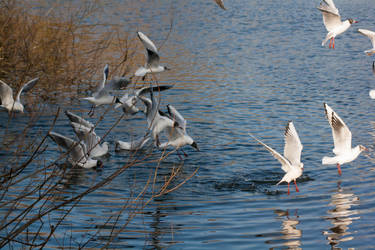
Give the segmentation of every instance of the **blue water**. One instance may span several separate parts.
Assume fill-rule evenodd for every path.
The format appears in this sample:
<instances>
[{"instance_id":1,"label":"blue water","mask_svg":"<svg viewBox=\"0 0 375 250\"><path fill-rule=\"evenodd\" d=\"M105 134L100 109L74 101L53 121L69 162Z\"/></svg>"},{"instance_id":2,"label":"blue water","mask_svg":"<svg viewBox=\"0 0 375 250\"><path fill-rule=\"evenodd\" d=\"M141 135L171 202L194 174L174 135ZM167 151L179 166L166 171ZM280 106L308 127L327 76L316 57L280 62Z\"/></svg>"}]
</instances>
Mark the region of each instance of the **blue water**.
<instances>
[{"instance_id":1,"label":"blue water","mask_svg":"<svg viewBox=\"0 0 375 250\"><path fill-rule=\"evenodd\" d=\"M161 62L173 69L158 75L158 83L175 84L174 88L162 93L161 106L164 110L166 104L173 104L188 121L188 132L197 142L201 151L186 147L187 158L182 162L176 154L172 154L159 164L149 162L129 168L105 186L83 198L64 220L47 247L76 246L92 238L86 247L104 247L113 227L120 232L109 244L109 248L139 248L204 249L230 248L241 249L292 248L319 249L330 248L372 248L375 236L375 170L373 148L374 101L369 98L368 91L375 86L371 66L374 59L362 53L371 46L370 40L356 32L357 27L375 30L373 2L369 0L337 0L336 4L343 18L359 19L358 23L336 39L335 50L320 46L326 34L321 15L317 9L320 1L248 1L240 0L224 1L228 11L223 11L211 0L181 1L110 1L102 3L103 12L92 19L120 25L124 31L133 34L136 42L135 31L140 30L148 35L160 49ZM111 145L110 156L103 158L104 166L102 171L78 169L58 187L62 201L89 188L121 168L130 159L148 154L156 161L162 153L149 146L146 150L135 154L114 151L114 140L127 140L144 135L147 126L142 113L123 120L105 138ZM284 151L283 130L288 120L293 121L303 144L302 160L304 164L304 172L297 182L300 192L296 193L293 186L288 197L286 185L274 185L284 176L279 163L261 146L248 136L249 132L280 152ZM332 155L333 142L330 128L324 114L323 102L327 102L340 116L353 132L353 145L362 144L369 148L370 152L343 166L343 176L338 176L336 166L321 165L322 156ZM152 191L148 191L143 199L135 199L158 165L157 186L175 168L182 167L174 186L198 169L197 173L177 190L156 198L141 209ZM60 152L50 139L46 151L27 169L30 173L59 158ZM42 135L49 129L57 104L50 104L47 111L36 122L29 138ZM61 104L62 110L68 109L85 116L90 107L88 103L72 98ZM102 136L122 114L110 109L95 131ZM61 113L53 130L68 135L72 133L65 116ZM18 124L25 124L31 113L14 118L9 130L17 132ZM61 210L52 213L46 221L55 222ZM14 187L16 193L29 184L24 181ZM93 121L97 120L106 108L99 108ZM173 25L169 38L164 43L172 19ZM4 112L0 118L6 125L8 118ZM135 210L137 215L127 224L127 220ZM8 132L1 135L4 140L13 134ZM143 51L138 52L140 65L143 59ZM0 152L3 158L7 151L3 148ZM31 228L36 231L39 224ZM115 217L121 213L117 222Z\"/></svg>"}]
</instances>

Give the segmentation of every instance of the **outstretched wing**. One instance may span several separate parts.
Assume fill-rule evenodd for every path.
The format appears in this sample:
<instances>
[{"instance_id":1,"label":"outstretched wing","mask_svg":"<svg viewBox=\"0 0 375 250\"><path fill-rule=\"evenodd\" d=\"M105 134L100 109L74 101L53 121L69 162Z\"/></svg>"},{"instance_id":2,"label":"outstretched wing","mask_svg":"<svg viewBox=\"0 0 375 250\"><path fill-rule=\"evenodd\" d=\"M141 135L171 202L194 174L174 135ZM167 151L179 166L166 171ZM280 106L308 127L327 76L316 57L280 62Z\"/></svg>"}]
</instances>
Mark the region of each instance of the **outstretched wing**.
<instances>
[{"instance_id":1,"label":"outstretched wing","mask_svg":"<svg viewBox=\"0 0 375 250\"><path fill-rule=\"evenodd\" d=\"M71 158L76 162L81 162L87 160L84 147L82 144L62 135L54 132L49 132L49 135L52 139L57 144L61 147L69 151Z\"/></svg>"},{"instance_id":2,"label":"outstretched wing","mask_svg":"<svg viewBox=\"0 0 375 250\"><path fill-rule=\"evenodd\" d=\"M82 125L89 128L93 128L94 126L94 124L75 114L69 111L65 111L65 113L71 122L74 122Z\"/></svg>"},{"instance_id":3,"label":"outstretched wing","mask_svg":"<svg viewBox=\"0 0 375 250\"><path fill-rule=\"evenodd\" d=\"M168 104L167 106L168 112L172 119L177 122L179 126L183 129L184 133L186 130L186 126L187 122L183 117L172 105Z\"/></svg>"},{"instance_id":4,"label":"outstretched wing","mask_svg":"<svg viewBox=\"0 0 375 250\"><path fill-rule=\"evenodd\" d=\"M35 78L31 80L25 84L23 86L18 92L16 97L16 101L20 101L20 96L22 92L27 92L34 87L37 82L38 82L39 78Z\"/></svg>"},{"instance_id":5,"label":"outstretched wing","mask_svg":"<svg viewBox=\"0 0 375 250\"><path fill-rule=\"evenodd\" d=\"M373 48L375 48L375 32L369 30L363 29L358 29L358 32L362 34L363 35L367 36L371 41Z\"/></svg>"},{"instance_id":6,"label":"outstretched wing","mask_svg":"<svg viewBox=\"0 0 375 250\"><path fill-rule=\"evenodd\" d=\"M153 42L144 34L141 32L137 32L137 34L139 38L143 44L146 50L147 64L151 66L152 65L153 65L157 66L159 63L160 57L159 57L157 49Z\"/></svg>"},{"instance_id":7,"label":"outstretched wing","mask_svg":"<svg viewBox=\"0 0 375 250\"><path fill-rule=\"evenodd\" d=\"M292 165L299 165L301 161L301 154L303 147L301 143L300 139L292 121L289 121L285 129L285 134L284 132L285 137L284 156L290 161Z\"/></svg>"},{"instance_id":8,"label":"outstretched wing","mask_svg":"<svg viewBox=\"0 0 375 250\"><path fill-rule=\"evenodd\" d=\"M74 122L71 122L71 126L73 127L74 131L79 139L79 140L84 142L88 151L90 151L97 145L99 145L101 138L98 136L96 134L93 129Z\"/></svg>"},{"instance_id":9,"label":"outstretched wing","mask_svg":"<svg viewBox=\"0 0 375 250\"><path fill-rule=\"evenodd\" d=\"M6 106L8 104L13 104L14 101L13 96L13 91L11 87L9 86L4 82L0 80L0 100L2 105Z\"/></svg>"},{"instance_id":10,"label":"outstretched wing","mask_svg":"<svg viewBox=\"0 0 375 250\"><path fill-rule=\"evenodd\" d=\"M323 0L320 4L318 8L322 13L323 17L323 21L326 28L329 33L331 31L342 24L341 18L339 12L339 11L335 6L332 0Z\"/></svg>"},{"instance_id":11,"label":"outstretched wing","mask_svg":"<svg viewBox=\"0 0 375 250\"><path fill-rule=\"evenodd\" d=\"M270 147L261 141L259 140L250 133L249 134L250 136L254 138L257 142L265 147L274 157L275 158L282 164L282 170L285 172L289 172L291 168L291 163L284 157L275 150Z\"/></svg>"},{"instance_id":12,"label":"outstretched wing","mask_svg":"<svg viewBox=\"0 0 375 250\"><path fill-rule=\"evenodd\" d=\"M352 135L349 129L340 117L335 113L331 107L330 107L325 103L324 102L325 113L329 123L332 129L332 133L334 142L334 147L333 151L336 155L342 153L347 152L351 150L351 145Z\"/></svg>"}]
</instances>

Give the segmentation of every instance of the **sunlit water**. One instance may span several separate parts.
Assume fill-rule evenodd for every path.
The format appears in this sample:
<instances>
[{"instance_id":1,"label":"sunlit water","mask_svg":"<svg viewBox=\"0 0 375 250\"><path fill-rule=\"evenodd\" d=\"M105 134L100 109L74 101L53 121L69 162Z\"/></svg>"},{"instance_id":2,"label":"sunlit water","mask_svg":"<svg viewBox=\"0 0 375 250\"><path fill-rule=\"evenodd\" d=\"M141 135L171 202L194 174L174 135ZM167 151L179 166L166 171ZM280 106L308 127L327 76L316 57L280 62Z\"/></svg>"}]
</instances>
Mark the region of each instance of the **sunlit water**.
<instances>
[{"instance_id":1,"label":"sunlit water","mask_svg":"<svg viewBox=\"0 0 375 250\"><path fill-rule=\"evenodd\" d=\"M375 30L373 2L369 0L351 1L347 0L335 1L343 18L353 18L361 21L336 40L336 49L332 50L320 45L326 34L321 15L317 9L319 1L251 1L237 0L225 1L228 11L222 11L212 0L182 1L143 1L128 3L123 1L103 3L104 13L101 17L108 23L122 24L126 32L144 31L158 46L165 40L172 20L172 32L160 51L161 61L173 70L157 75L160 83L175 84L174 88L162 94L161 106L164 110L166 104L173 104L188 120L188 132L197 142L201 151L197 152L188 147L184 150L189 155L184 161L180 179L188 177L199 166L197 174L177 190L157 198L139 212L108 247L116 248L133 247L157 248L161 247L198 249L218 247L243 249L286 248L368 248L373 247L375 235L375 168L372 152L344 166L342 176L338 176L336 166L321 165L322 156L332 155L333 142L330 128L324 114L323 102L327 102L341 117L353 132L353 145L362 144L373 150L373 127L375 102L369 98L368 92L374 86L375 79L371 69L372 59L362 52L371 47L370 41L356 32L357 27ZM117 225L105 222L108 215L119 213L130 195L136 195L142 185L137 186L134 194L130 193L135 183L146 183L155 164L131 167L107 185L84 198L65 219L50 243L50 247L77 245L92 237L87 247L103 247L113 226L119 230L126 222L127 216L121 216ZM104 168L100 173L93 170L79 170L59 188L62 200L85 190L126 163L130 153L114 151L114 140L127 140L144 135L147 126L142 113L130 118L125 118L106 136L111 145L111 156L103 158ZM248 136L250 132L278 151L283 152L283 128L289 120L293 121L303 144L302 160L305 166L303 176L297 180L300 192L296 193L293 186L288 197L286 185L274 185L284 176L279 163L261 146ZM88 103L77 100L67 100L61 107L85 116L90 107ZM37 121L30 136L39 136L48 130L54 115L44 115ZM98 135L104 134L122 114L111 110L97 128ZM159 166L161 176L182 163L176 154L172 154ZM73 136L66 118L61 114L53 131ZM44 155L47 162L53 162L59 155L58 148L50 141ZM17 131L17 125L28 122L28 114L12 119L12 131ZM7 114L1 113L0 118L7 125ZM106 108L98 108L95 121ZM42 166L33 163L30 172ZM157 158L160 152L154 150L153 157ZM61 216L58 211L49 216ZM48 109L56 111L57 104ZM94 234L101 227L100 234Z\"/></svg>"}]
</instances>

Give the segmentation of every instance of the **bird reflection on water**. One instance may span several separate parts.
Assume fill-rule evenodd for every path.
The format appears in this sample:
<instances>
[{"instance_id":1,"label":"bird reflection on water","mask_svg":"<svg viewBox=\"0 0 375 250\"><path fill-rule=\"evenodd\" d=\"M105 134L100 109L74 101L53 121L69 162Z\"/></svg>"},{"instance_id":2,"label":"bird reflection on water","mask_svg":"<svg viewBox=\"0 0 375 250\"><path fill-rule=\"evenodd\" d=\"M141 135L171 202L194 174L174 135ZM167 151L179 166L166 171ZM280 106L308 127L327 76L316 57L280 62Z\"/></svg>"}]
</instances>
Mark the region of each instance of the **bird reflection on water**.
<instances>
[{"instance_id":1,"label":"bird reflection on water","mask_svg":"<svg viewBox=\"0 0 375 250\"><path fill-rule=\"evenodd\" d=\"M335 207L327 211L328 215L325 219L330 221L334 225L329 230L323 232L332 248L335 249L339 249L338 244L341 242L350 241L355 238L349 230L349 225L355 220L359 219L361 217L355 215L359 214L359 212L351 207L359 205L359 198L354 194L349 191L345 190L341 186L340 180L337 185L337 192L333 193L331 197L331 201L330 205Z\"/></svg>"}]
</instances>

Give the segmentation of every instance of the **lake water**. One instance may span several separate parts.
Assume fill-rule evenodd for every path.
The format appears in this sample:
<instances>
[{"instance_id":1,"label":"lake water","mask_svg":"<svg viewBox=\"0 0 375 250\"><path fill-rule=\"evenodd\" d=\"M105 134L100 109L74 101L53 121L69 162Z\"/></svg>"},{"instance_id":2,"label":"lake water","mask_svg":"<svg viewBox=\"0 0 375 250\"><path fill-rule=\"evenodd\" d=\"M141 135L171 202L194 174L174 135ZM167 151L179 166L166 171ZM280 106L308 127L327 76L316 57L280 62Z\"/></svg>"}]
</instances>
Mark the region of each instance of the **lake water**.
<instances>
[{"instance_id":1,"label":"lake water","mask_svg":"<svg viewBox=\"0 0 375 250\"><path fill-rule=\"evenodd\" d=\"M373 59L362 52L371 46L370 40L356 32L356 28L375 30L373 0L335 0L343 18L353 18L360 21L336 39L335 50L320 46L326 34L321 15L317 8L319 1L261 1L225 0L227 10L223 11L212 0L178 1L103 1L101 18L104 22L122 25L125 31L135 35L137 30L143 31L159 46L165 39L173 19L172 32L160 51L161 61L173 69L157 76L160 84L175 84L174 88L162 93L161 106L164 111L166 103L175 106L188 121L188 132L198 143L200 153L187 146L184 150L189 156L182 162L174 152L159 164L153 162L132 166L103 187L84 197L59 226L47 247L78 247L91 238L86 247L97 248L105 246L111 248L229 249L302 248L308 249L349 248L373 248L375 236L375 185L374 142L375 102L369 98L368 91L375 86L375 79L371 67ZM102 171L80 169L58 186L62 201L82 192L109 176L124 165L133 155L128 152L114 152L114 140L127 140L144 135L147 126L143 114L124 118L107 136L111 148L110 156L103 158L104 167ZM286 185L274 185L284 176L279 163L260 145L248 136L249 132L282 153L284 127L289 120L293 121L304 147L302 154L304 172L297 182L300 192L296 193L293 186L288 197ZM353 132L353 145L362 144L371 150L342 167L343 175L339 176L335 165L321 165L322 156L332 155L333 142L330 128L324 113L323 102L327 102L341 117ZM175 168L181 167L174 186L198 170L196 174L177 190L156 198L142 208L150 193L141 199L135 199L154 172L156 165L159 171L157 185ZM28 169L29 173L57 159L60 154L57 147L49 140L45 152ZM40 116L29 136L36 137L46 133L54 117L52 113ZM90 105L83 101L70 99L60 105L63 110L68 109L86 117ZM110 110L96 129L98 135L103 135L122 114ZM30 117L26 114L12 120L11 131L1 135L4 139L18 133L17 125L26 123ZM62 113L57 120L54 131L68 135L73 133ZM50 214L44 222L55 222L67 206ZM23 189L28 183L21 182L9 191L10 195ZM120 232L107 246L113 227ZM150 159L158 159L162 152L153 149ZM7 113L1 113L0 119L4 125L8 120ZM141 157L152 150L150 145L146 151L137 153L135 157ZM106 109L98 108L94 122ZM30 230L38 231L40 224L36 223ZM57 105L51 104L50 110L56 112ZM2 150L1 155L6 158L7 151ZM138 55L143 58L143 50Z\"/></svg>"}]
</instances>

